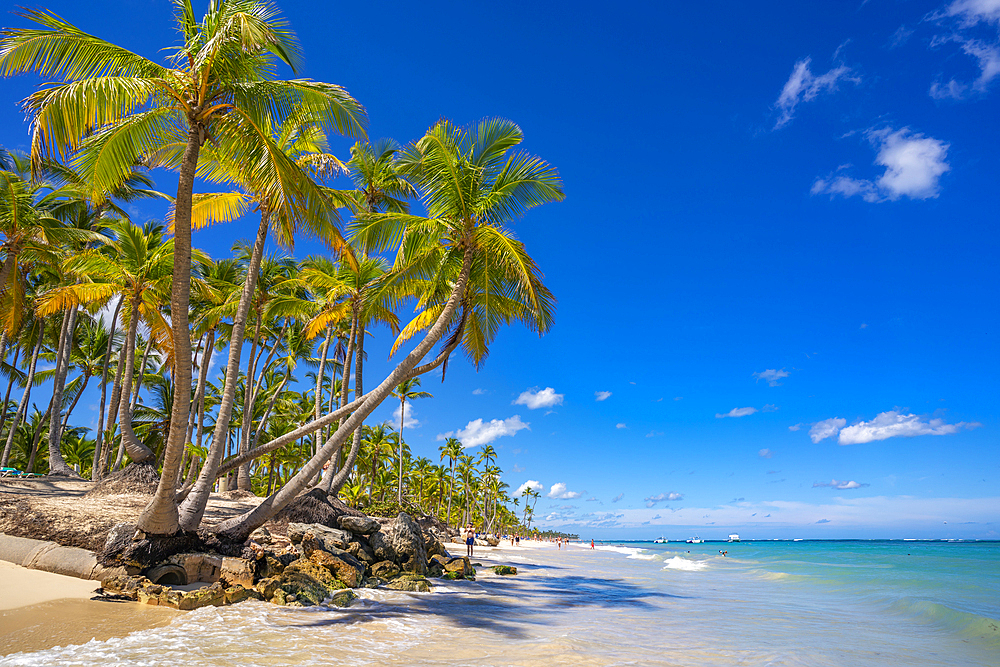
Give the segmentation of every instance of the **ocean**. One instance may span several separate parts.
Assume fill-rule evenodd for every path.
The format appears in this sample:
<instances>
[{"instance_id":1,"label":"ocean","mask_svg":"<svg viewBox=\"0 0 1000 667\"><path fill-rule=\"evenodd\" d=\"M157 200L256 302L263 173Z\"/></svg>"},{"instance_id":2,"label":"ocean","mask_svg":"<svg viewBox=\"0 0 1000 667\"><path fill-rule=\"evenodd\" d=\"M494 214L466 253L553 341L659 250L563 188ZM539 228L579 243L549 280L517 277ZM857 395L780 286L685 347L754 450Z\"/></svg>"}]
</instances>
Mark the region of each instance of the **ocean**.
<instances>
[{"instance_id":1,"label":"ocean","mask_svg":"<svg viewBox=\"0 0 1000 667\"><path fill-rule=\"evenodd\" d=\"M429 594L414 594L380 590L359 590L363 598L347 609L289 609L258 602L186 613L166 627L137 632L123 638L0 657L0 665L274 666L334 662L339 665L727 665L906 666L928 665L1000 666L1000 542L860 541L761 541L736 543L624 543L574 544L561 550L552 545L495 551L481 549L475 561L516 564L518 576L500 578L481 566L477 582L442 582Z\"/></svg>"}]
</instances>

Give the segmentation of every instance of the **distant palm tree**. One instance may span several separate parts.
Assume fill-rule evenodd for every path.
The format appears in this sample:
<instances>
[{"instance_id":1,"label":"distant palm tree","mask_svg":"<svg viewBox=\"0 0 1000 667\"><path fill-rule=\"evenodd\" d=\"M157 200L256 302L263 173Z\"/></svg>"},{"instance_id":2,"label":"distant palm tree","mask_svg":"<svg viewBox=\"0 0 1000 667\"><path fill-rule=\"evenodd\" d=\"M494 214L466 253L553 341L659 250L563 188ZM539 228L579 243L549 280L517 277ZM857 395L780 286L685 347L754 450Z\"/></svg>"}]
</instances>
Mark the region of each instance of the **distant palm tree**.
<instances>
[{"instance_id":1,"label":"distant palm tree","mask_svg":"<svg viewBox=\"0 0 1000 667\"><path fill-rule=\"evenodd\" d=\"M400 440L399 471L397 502L402 503L402 484L403 472L402 463L403 459L402 454L403 439L402 434L405 421L405 410L406 402L416 399L434 397L430 393L416 390L420 385L420 377L416 377L405 380L397 386L392 395L400 400L400 421L398 429Z\"/></svg>"},{"instance_id":2,"label":"distant palm tree","mask_svg":"<svg viewBox=\"0 0 1000 667\"><path fill-rule=\"evenodd\" d=\"M439 449L440 453L440 460L448 458L450 462L451 480L448 503L448 510L446 522L450 524L452 513L452 504L455 486L455 465L456 461L462 453L463 449L462 442L453 437L449 437Z\"/></svg>"}]
</instances>

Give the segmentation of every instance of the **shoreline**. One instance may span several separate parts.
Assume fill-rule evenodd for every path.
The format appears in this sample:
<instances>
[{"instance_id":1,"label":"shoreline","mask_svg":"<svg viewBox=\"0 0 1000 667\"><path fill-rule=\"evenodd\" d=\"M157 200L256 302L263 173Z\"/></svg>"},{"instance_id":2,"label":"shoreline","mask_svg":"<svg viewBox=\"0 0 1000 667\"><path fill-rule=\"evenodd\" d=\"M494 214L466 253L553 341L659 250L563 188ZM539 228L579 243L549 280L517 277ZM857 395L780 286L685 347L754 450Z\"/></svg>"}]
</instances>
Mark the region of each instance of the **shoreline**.
<instances>
[{"instance_id":1,"label":"shoreline","mask_svg":"<svg viewBox=\"0 0 1000 667\"><path fill-rule=\"evenodd\" d=\"M95 639L100 641L128 635L135 632L167 625L182 612L130 602L111 602L91 600L100 582L29 569L0 560L0 657L22 652L32 652L61 646L84 644Z\"/></svg>"}]
</instances>

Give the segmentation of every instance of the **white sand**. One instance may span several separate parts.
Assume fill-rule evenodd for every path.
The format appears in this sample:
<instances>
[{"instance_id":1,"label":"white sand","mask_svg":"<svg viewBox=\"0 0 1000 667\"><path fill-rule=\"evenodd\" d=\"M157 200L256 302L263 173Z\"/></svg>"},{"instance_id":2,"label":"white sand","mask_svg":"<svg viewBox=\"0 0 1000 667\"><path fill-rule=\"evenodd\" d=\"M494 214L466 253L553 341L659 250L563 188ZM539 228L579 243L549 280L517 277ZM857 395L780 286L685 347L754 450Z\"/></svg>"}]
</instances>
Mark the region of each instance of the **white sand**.
<instances>
[{"instance_id":1,"label":"white sand","mask_svg":"<svg viewBox=\"0 0 1000 667\"><path fill-rule=\"evenodd\" d=\"M5 561L0 561L0 611L9 610L59 599L89 599L100 586L100 581L87 580L25 568Z\"/></svg>"}]
</instances>

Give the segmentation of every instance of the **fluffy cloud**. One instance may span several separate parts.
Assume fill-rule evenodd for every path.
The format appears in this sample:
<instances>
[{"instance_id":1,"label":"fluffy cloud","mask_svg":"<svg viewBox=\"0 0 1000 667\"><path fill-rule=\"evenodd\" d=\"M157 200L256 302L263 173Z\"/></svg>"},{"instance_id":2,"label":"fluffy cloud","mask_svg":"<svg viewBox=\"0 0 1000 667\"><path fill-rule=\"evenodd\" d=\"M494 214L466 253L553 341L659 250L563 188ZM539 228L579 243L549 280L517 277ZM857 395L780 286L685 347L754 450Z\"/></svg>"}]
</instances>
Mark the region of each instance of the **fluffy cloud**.
<instances>
[{"instance_id":1,"label":"fluffy cloud","mask_svg":"<svg viewBox=\"0 0 1000 667\"><path fill-rule=\"evenodd\" d=\"M548 494L547 497L555 499L575 499L581 497L583 494L579 492L575 492L569 491L564 483L559 482L552 485Z\"/></svg>"},{"instance_id":2,"label":"fluffy cloud","mask_svg":"<svg viewBox=\"0 0 1000 667\"><path fill-rule=\"evenodd\" d=\"M859 196L871 203L893 201L905 196L912 199L925 199L938 197L941 176L950 169L947 160L948 144L940 140L913 133L907 128L896 130L886 128L866 131L866 137L879 150L874 163L885 168L881 176L874 180L858 179L844 175L833 175L815 180L811 190L812 195L826 194L846 197Z\"/></svg>"},{"instance_id":3,"label":"fluffy cloud","mask_svg":"<svg viewBox=\"0 0 1000 667\"><path fill-rule=\"evenodd\" d=\"M613 503L616 503L620 501L624 498L625 493L621 493L610 501Z\"/></svg>"},{"instance_id":4,"label":"fluffy cloud","mask_svg":"<svg viewBox=\"0 0 1000 667\"><path fill-rule=\"evenodd\" d=\"M842 429L837 442L841 445L861 444L893 437L911 437L923 435L943 435L954 434L964 429L978 428L979 423L960 422L953 424L947 424L941 419L923 420L915 414L901 414L895 410L878 414L873 420L867 422L863 421Z\"/></svg>"},{"instance_id":5,"label":"fluffy cloud","mask_svg":"<svg viewBox=\"0 0 1000 667\"><path fill-rule=\"evenodd\" d=\"M612 391L595 391L595 400L599 402L608 399L612 395Z\"/></svg>"},{"instance_id":6,"label":"fluffy cloud","mask_svg":"<svg viewBox=\"0 0 1000 667\"><path fill-rule=\"evenodd\" d=\"M519 430L530 429L530 424L522 421L519 415L515 415L510 418L503 420L496 419L486 422L481 418L469 422L464 429L444 433L437 436L437 440L443 440L449 437L455 437L461 440L464 448L469 448L487 444L503 436L514 436Z\"/></svg>"},{"instance_id":7,"label":"fluffy cloud","mask_svg":"<svg viewBox=\"0 0 1000 667\"><path fill-rule=\"evenodd\" d=\"M838 418L831 418L815 423L812 427L809 432L810 437L813 443L817 443L826 438L836 435L846 424L846 419Z\"/></svg>"},{"instance_id":8,"label":"fluffy cloud","mask_svg":"<svg viewBox=\"0 0 1000 667\"><path fill-rule=\"evenodd\" d=\"M416 412L409 401L405 401L405 411L404 415L405 419L404 428L415 428L420 426L420 421L416 417ZM401 409L398 405L393 412L393 417L391 422L394 428L398 430L400 421Z\"/></svg>"},{"instance_id":9,"label":"fluffy cloud","mask_svg":"<svg viewBox=\"0 0 1000 667\"><path fill-rule=\"evenodd\" d=\"M759 457L769 459L773 457L774 453L773 451L767 448L759 449Z\"/></svg>"},{"instance_id":10,"label":"fluffy cloud","mask_svg":"<svg viewBox=\"0 0 1000 667\"><path fill-rule=\"evenodd\" d=\"M676 501L683 500L683 495L675 492L670 492L668 493L661 493L650 497L644 498L647 507L652 507L661 502Z\"/></svg>"},{"instance_id":11,"label":"fluffy cloud","mask_svg":"<svg viewBox=\"0 0 1000 667\"><path fill-rule=\"evenodd\" d=\"M851 75L851 69L842 65L832 69L825 73L817 76L810 69L811 58L806 58L796 63L788 80L785 84L776 103L776 108L780 111L780 115L775 125L775 129L782 127L791 121L794 116L796 108L800 103L812 101L822 92L834 92L841 81L850 81L854 83L859 83L860 79Z\"/></svg>"},{"instance_id":12,"label":"fluffy cloud","mask_svg":"<svg viewBox=\"0 0 1000 667\"><path fill-rule=\"evenodd\" d=\"M474 395L482 395L486 393L486 390L481 388L477 388L472 391L473 396Z\"/></svg>"},{"instance_id":13,"label":"fluffy cloud","mask_svg":"<svg viewBox=\"0 0 1000 667\"><path fill-rule=\"evenodd\" d=\"M788 430L793 432L801 430L801 423L799 424L792 425L788 427Z\"/></svg>"},{"instance_id":14,"label":"fluffy cloud","mask_svg":"<svg viewBox=\"0 0 1000 667\"><path fill-rule=\"evenodd\" d=\"M729 417L736 418L750 415L758 412L757 408L751 407L745 407L741 408L733 408L730 412L723 414L719 413L715 414L716 418L724 418Z\"/></svg>"},{"instance_id":15,"label":"fluffy cloud","mask_svg":"<svg viewBox=\"0 0 1000 667\"><path fill-rule=\"evenodd\" d=\"M526 489L531 489L537 492L540 492L544 490L544 485L535 480L527 480L518 487L514 494L514 498L520 497Z\"/></svg>"},{"instance_id":16,"label":"fluffy cloud","mask_svg":"<svg viewBox=\"0 0 1000 667\"><path fill-rule=\"evenodd\" d=\"M838 490L851 490L870 486L866 483L859 483L855 481L840 481L833 479L828 483L815 482L812 486L814 488L823 487L827 487Z\"/></svg>"},{"instance_id":17,"label":"fluffy cloud","mask_svg":"<svg viewBox=\"0 0 1000 667\"><path fill-rule=\"evenodd\" d=\"M771 369L766 369L765 371L752 373L758 380L764 380L768 382L769 386L773 387L778 386L781 384L778 380L788 377L789 373L782 368L781 370Z\"/></svg>"},{"instance_id":18,"label":"fluffy cloud","mask_svg":"<svg viewBox=\"0 0 1000 667\"><path fill-rule=\"evenodd\" d=\"M626 429L627 427L625 423L620 423L616 424L616 429Z\"/></svg>"},{"instance_id":19,"label":"fluffy cloud","mask_svg":"<svg viewBox=\"0 0 1000 667\"><path fill-rule=\"evenodd\" d=\"M533 410L538 408L549 407L562 404L564 396L563 394L557 394L552 387L547 387L539 391L536 387L522 392L512 404L519 405L524 405Z\"/></svg>"}]
</instances>

